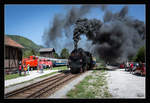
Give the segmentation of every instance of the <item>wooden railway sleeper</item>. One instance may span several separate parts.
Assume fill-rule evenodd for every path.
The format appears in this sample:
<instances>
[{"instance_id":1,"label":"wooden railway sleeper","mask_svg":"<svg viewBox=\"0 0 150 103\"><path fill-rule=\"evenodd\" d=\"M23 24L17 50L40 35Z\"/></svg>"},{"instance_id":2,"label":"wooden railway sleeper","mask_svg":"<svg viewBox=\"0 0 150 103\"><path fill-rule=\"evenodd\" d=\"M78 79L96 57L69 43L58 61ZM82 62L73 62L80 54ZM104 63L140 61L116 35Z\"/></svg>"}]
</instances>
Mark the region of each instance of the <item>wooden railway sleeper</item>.
<instances>
[{"instance_id":1,"label":"wooden railway sleeper","mask_svg":"<svg viewBox=\"0 0 150 103\"><path fill-rule=\"evenodd\" d=\"M59 82L55 85L50 88L46 87L48 88L44 88L47 90L44 90L40 93L39 93L33 97L36 98L40 98L40 96L44 94L46 92L52 89L56 88L62 84L63 84L68 81L72 79L73 77L70 78L62 80L64 81Z\"/></svg>"},{"instance_id":2,"label":"wooden railway sleeper","mask_svg":"<svg viewBox=\"0 0 150 103\"><path fill-rule=\"evenodd\" d=\"M23 87L21 88L10 92L5 94L5 98L7 98L11 96L15 95L19 93L29 89L39 85L43 84L52 79L53 80L55 80L62 77L58 77L56 77L60 75L62 74L58 74L58 75L57 74L55 78L53 78L54 76L51 77L46 79L46 80L34 83L31 85L27 85L29 86Z\"/></svg>"},{"instance_id":3,"label":"wooden railway sleeper","mask_svg":"<svg viewBox=\"0 0 150 103\"><path fill-rule=\"evenodd\" d=\"M33 93L26 97L27 98L28 98L32 97L38 93L40 93L40 91L41 91L49 86L50 86L58 82L59 81L54 81L56 82L53 82L48 85L47 85L43 88L42 88L39 90ZM59 80L65 79L61 77ZM67 75L63 76L65 77L69 76Z\"/></svg>"},{"instance_id":4,"label":"wooden railway sleeper","mask_svg":"<svg viewBox=\"0 0 150 103\"><path fill-rule=\"evenodd\" d=\"M53 85L53 86L49 88L50 87L44 88L47 89L41 92L43 93L39 93L33 97L36 98L40 98L40 96L47 92L48 91L49 91L60 86L62 86L60 85L65 83L73 78L78 77L76 76L81 75L79 74L77 75L69 77L71 78L64 79L64 80L59 82L55 85Z\"/></svg>"}]
</instances>

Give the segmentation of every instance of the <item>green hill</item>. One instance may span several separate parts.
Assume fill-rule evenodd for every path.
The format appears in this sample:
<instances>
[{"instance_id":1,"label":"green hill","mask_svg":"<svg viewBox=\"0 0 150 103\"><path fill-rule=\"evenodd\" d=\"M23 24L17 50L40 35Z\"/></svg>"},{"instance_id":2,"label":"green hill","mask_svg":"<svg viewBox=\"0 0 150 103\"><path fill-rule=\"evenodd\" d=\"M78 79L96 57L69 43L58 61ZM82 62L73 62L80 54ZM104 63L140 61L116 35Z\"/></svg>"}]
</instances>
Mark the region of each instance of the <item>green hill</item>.
<instances>
[{"instance_id":1,"label":"green hill","mask_svg":"<svg viewBox=\"0 0 150 103\"><path fill-rule=\"evenodd\" d=\"M43 46L35 44L32 40L30 40L27 38L21 36L15 35L6 35L15 41L23 46L24 46L25 50L24 48L24 57L26 57L30 55L39 55L39 54L38 52L40 48L43 48Z\"/></svg>"},{"instance_id":2,"label":"green hill","mask_svg":"<svg viewBox=\"0 0 150 103\"><path fill-rule=\"evenodd\" d=\"M38 45L33 42L33 41L21 36L15 35L6 35L18 43L25 47L25 49L29 50L34 49L36 51L37 51L41 48L44 47L39 45Z\"/></svg>"}]
</instances>

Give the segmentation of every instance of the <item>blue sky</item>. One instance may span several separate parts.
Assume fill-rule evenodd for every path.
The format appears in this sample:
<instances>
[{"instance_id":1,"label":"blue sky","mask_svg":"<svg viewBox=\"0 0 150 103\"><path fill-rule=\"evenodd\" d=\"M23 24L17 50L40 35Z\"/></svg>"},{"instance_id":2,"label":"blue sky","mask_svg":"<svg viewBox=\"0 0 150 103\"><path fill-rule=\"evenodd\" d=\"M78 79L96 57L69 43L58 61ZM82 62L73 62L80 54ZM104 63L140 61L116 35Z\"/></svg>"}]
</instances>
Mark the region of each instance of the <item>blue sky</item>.
<instances>
[{"instance_id":1,"label":"blue sky","mask_svg":"<svg viewBox=\"0 0 150 103\"><path fill-rule=\"evenodd\" d=\"M67 12L67 10L73 6L73 5L51 5L46 4L42 5L36 5L38 4L33 5L29 4L25 5L21 4L14 5L10 4L12 5L5 5L5 34L16 35L18 35L26 37L30 39L37 44L42 45L44 45L44 43L42 40L42 36L45 30L46 29L50 26L49 25L53 23L53 19L54 15L59 13L63 15ZM130 3L129 8L129 16L131 16L136 19L138 19L145 22L145 5L131 5ZM102 20L103 16L104 13L99 9L94 8L90 13L85 16L88 18L96 18ZM120 10L124 5L108 5L108 9L113 10L111 11L116 12ZM74 5L75 6L77 6L78 5Z\"/></svg>"}]
</instances>

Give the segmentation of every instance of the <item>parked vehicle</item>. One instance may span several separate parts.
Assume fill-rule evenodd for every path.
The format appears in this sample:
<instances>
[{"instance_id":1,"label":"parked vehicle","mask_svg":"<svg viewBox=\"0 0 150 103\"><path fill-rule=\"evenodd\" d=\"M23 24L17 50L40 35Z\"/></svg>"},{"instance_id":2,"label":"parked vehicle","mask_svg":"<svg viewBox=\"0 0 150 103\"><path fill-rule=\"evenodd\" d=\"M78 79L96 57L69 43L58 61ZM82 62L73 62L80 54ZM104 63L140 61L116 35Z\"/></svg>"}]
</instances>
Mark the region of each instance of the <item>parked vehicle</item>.
<instances>
[{"instance_id":1,"label":"parked vehicle","mask_svg":"<svg viewBox=\"0 0 150 103\"><path fill-rule=\"evenodd\" d=\"M142 63L142 67L138 66L135 71L134 74L146 75L146 64L144 63Z\"/></svg>"},{"instance_id":2,"label":"parked vehicle","mask_svg":"<svg viewBox=\"0 0 150 103\"><path fill-rule=\"evenodd\" d=\"M28 65L29 64L30 65L30 69L33 68L33 69L37 69L38 63L38 62L43 65L43 68L49 68L55 66L69 65L68 64L68 59L62 59L50 58L44 57L36 56L32 55L34 56L30 56L27 58L23 58L22 62L22 66L24 63L24 65Z\"/></svg>"},{"instance_id":3,"label":"parked vehicle","mask_svg":"<svg viewBox=\"0 0 150 103\"><path fill-rule=\"evenodd\" d=\"M146 64L144 63L142 63L142 67L138 66L134 72L134 74L145 75L146 75Z\"/></svg>"},{"instance_id":4,"label":"parked vehicle","mask_svg":"<svg viewBox=\"0 0 150 103\"><path fill-rule=\"evenodd\" d=\"M122 69L125 68L124 64L120 64L120 68Z\"/></svg>"},{"instance_id":5,"label":"parked vehicle","mask_svg":"<svg viewBox=\"0 0 150 103\"><path fill-rule=\"evenodd\" d=\"M66 59L56 59L55 64L55 66L60 66L67 65L68 60Z\"/></svg>"},{"instance_id":6,"label":"parked vehicle","mask_svg":"<svg viewBox=\"0 0 150 103\"><path fill-rule=\"evenodd\" d=\"M44 57L32 56L27 57L29 58L23 58L22 63L22 65L26 65L26 67L29 63L30 67L30 71L32 67L34 69L32 70L37 69L38 63L38 61L41 65L42 63L45 69L46 68L52 66L52 61L51 61Z\"/></svg>"},{"instance_id":7,"label":"parked vehicle","mask_svg":"<svg viewBox=\"0 0 150 103\"><path fill-rule=\"evenodd\" d=\"M47 59L45 65L46 63L46 68L50 68L53 67L53 64L51 60L49 59Z\"/></svg>"},{"instance_id":8,"label":"parked vehicle","mask_svg":"<svg viewBox=\"0 0 150 103\"><path fill-rule=\"evenodd\" d=\"M30 70L31 68L36 69L38 64L38 57L34 56L29 56L29 58L23 58L22 62L22 66L23 65L27 66L29 63L30 66Z\"/></svg>"}]
</instances>

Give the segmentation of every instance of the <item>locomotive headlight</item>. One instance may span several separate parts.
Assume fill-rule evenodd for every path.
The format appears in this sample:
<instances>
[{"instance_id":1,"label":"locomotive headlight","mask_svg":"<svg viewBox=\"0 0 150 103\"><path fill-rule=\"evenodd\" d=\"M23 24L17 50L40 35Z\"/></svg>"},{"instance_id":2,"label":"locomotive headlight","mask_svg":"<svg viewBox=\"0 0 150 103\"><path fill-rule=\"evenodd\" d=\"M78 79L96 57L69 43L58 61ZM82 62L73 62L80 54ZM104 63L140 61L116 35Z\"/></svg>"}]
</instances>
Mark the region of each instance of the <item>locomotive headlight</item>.
<instances>
[{"instance_id":1,"label":"locomotive headlight","mask_svg":"<svg viewBox=\"0 0 150 103\"><path fill-rule=\"evenodd\" d=\"M82 59L80 59L80 62L82 62Z\"/></svg>"}]
</instances>

